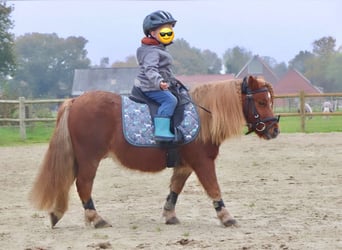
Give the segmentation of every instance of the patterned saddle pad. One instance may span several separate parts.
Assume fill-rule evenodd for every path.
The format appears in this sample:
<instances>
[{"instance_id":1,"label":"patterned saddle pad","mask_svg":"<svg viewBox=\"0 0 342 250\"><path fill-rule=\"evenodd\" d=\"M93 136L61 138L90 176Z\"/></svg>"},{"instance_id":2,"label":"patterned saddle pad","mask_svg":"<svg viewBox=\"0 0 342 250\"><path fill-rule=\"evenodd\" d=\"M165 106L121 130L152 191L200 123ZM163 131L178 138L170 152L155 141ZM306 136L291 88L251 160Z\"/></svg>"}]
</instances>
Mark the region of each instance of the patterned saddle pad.
<instances>
[{"instance_id":1,"label":"patterned saddle pad","mask_svg":"<svg viewBox=\"0 0 342 250\"><path fill-rule=\"evenodd\" d=\"M122 96L122 119L124 136L127 142L135 146L156 147L160 147L154 139L154 127L148 105L142 103L138 103L132 100L127 96ZM181 132L182 138L177 144L185 144L190 142L196 138L199 132L200 125L199 118L196 108L191 102L185 104L184 115L184 119L176 129Z\"/></svg>"}]
</instances>

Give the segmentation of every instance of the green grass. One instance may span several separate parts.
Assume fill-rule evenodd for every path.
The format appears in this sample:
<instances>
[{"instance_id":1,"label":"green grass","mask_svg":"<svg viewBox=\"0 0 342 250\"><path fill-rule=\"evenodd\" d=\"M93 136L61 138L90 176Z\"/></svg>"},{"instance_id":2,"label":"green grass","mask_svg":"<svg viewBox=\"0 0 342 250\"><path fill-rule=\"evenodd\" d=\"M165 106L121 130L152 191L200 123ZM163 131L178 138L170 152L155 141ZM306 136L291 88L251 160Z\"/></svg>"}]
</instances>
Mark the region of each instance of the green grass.
<instances>
[{"instance_id":1,"label":"green grass","mask_svg":"<svg viewBox=\"0 0 342 250\"><path fill-rule=\"evenodd\" d=\"M0 146L8 146L23 145L35 143L44 143L48 142L51 137L53 130L53 125L49 124L49 125L41 123L42 124L36 124L35 126L29 127L26 130L26 140L24 141L21 139L19 127L0 127Z\"/></svg>"},{"instance_id":2,"label":"green grass","mask_svg":"<svg viewBox=\"0 0 342 250\"><path fill-rule=\"evenodd\" d=\"M326 119L321 116L314 116L310 119L306 119L305 122L305 133L326 132L342 132L342 116L330 116L332 117ZM301 129L301 122L300 117L281 117L280 120L280 129L281 133L289 133L302 132Z\"/></svg>"},{"instance_id":3,"label":"green grass","mask_svg":"<svg viewBox=\"0 0 342 250\"><path fill-rule=\"evenodd\" d=\"M52 133L53 133L54 123L46 124L48 123L38 123L33 126L27 128L26 133L27 138L24 142L20 136L20 132L18 127L0 127L0 146L8 146L25 145L35 143L47 143L51 137ZM326 132L342 132L342 116L332 116L326 120L321 116L315 116L310 119L306 119L305 124L305 133ZM292 133L301 132L301 126L299 117L281 117L280 122L280 127L281 133Z\"/></svg>"}]
</instances>

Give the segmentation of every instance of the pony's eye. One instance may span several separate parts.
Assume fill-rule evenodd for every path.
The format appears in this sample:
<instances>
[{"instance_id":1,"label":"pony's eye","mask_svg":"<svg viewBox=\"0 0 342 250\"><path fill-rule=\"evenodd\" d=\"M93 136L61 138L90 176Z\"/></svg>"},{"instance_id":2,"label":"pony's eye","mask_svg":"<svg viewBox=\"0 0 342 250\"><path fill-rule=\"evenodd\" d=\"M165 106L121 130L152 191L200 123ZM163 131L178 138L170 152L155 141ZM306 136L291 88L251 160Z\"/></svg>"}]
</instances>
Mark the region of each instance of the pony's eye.
<instances>
[{"instance_id":1,"label":"pony's eye","mask_svg":"<svg viewBox=\"0 0 342 250\"><path fill-rule=\"evenodd\" d=\"M266 101L259 101L258 104L263 107L265 107L267 103Z\"/></svg>"}]
</instances>

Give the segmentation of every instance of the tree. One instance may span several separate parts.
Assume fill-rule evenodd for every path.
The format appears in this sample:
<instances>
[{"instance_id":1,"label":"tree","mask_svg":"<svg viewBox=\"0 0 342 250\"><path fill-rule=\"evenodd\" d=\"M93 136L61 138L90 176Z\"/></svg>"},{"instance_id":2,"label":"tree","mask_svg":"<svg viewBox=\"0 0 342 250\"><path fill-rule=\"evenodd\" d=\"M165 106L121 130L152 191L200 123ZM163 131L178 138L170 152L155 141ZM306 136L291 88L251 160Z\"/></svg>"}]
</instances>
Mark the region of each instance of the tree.
<instances>
[{"instance_id":1,"label":"tree","mask_svg":"<svg viewBox=\"0 0 342 250\"><path fill-rule=\"evenodd\" d=\"M210 56L212 58L216 56L207 51L203 54L200 49L195 48L190 46L188 42L183 39L176 39L172 45L168 47L168 49L174 60L174 73L180 75L206 74L208 75L209 67L215 65L210 65L210 60L206 61L206 56Z\"/></svg>"},{"instance_id":2,"label":"tree","mask_svg":"<svg viewBox=\"0 0 342 250\"><path fill-rule=\"evenodd\" d=\"M16 46L16 55L18 59L18 68L14 80L14 85L21 90L22 94L34 97L39 97L43 96L52 97L61 97L70 95L73 81L74 69L88 68L90 64L85 47L87 40L82 37L76 37L72 36L65 39L58 37L56 33L51 34L31 33L17 38L15 42Z\"/></svg>"},{"instance_id":3,"label":"tree","mask_svg":"<svg viewBox=\"0 0 342 250\"><path fill-rule=\"evenodd\" d=\"M131 56L126 57L126 61L117 61L112 64L112 67L136 67L138 66L136 58L134 55L129 55Z\"/></svg>"},{"instance_id":4,"label":"tree","mask_svg":"<svg viewBox=\"0 0 342 250\"><path fill-rule=\"evenodd\" d=\"M101 58L100 62L100 66L101 68L105 68L109 66L109 57L105 57Z\"/></svg>"},{"instance_id":5,"label":"tree","mask_svg":"<svg viewBox=\"0 0 342 250\"><path fill-rule=\"evenodd\" d=\"M279 78L280 78L285 75L288 69L285 63L284 62L280 63L277 62L276 59L273 58L269 56L264 56L260 58L272 69L272 70L278 77Z\"/></svg>"},{"instance_id":6,"label":"tree","mask_svg":"<svg viewBox=\"0 0 342 250\"><path fill-rule=\"evenodd\" d=\"M252 52L246 50L246 49L237 46L233 48L226 50L223 56L223 63L224 61L225 69L226 73L233 74L238 74L239 72L242 68L252 57Z\"/></svg>"},{"instance_id":7,"label":"tree","mask_svg":"<svg viewBox=\"0 0 342 250\"><path fill-rule=\"evenodd\" d=\"M334 54L335 54L336 39L330 36L328 37L323 37L320 39L313 42L313 53L323 59L327 59Z\"/></svg>"},{"instance_id":8,"label":"tree","mask_svg":"<svg viewBox=\"0 0 342 250\"><path fill-rule=\"evenodd\" d=\"M336 39L330 36L326 37L323 37L317 40L312 43L313 47L312 52L306 51L302 51L298 54L289 62L289 66L298 70L315 85L320 87L326 92L331 92L340 91L342 88L342 83L340 80L342 76L341 60L341 47L337 50L335 50L336 44Z\"/></svg>"},{"instance_id":9,"label":"tree","mask_svg":"<svg viewBox=\"0 0 342 250\"><path fill-rule=\"evenodd\" d=\"M313 60L314 56L314 54L308 51L300 51L299 54L296 55L294 59L292 59L289 63L289 67L293 68L297 70L303 74L308 71L308 68L309 62Z\"/></svg>"},{"instance_id":10,"label":"tree","mask_svg":"<svg viewBox=\"0 0 342 250\"><path fill-rule=\"evenodd\" d=\"M190 46L188 42L183 39L176 39L171 46L167 47L169 51L173 58L173 70L175 74L181 75L204 74L219 74L221 70L222 63L220 58L217 55L217 54L209 50L202 51L199 49ZM134 55L127 56L125 61L117 61L112 64L112 67L136 67L138 66L136 58Z\"/></svg>"},{"instance_id":11,"label":"tree","mask_svg":"<svg viewBox=\"0 0 342 250\"><path fill-rule=\"evenodd\" d=\"M313 52L314 56L307 64L307 69L305 75L312 83L318 86L322 87L325 92L330 92L334 91L335 85L335 81L338 80L328 76L328 67L332 62L335 55L339 52L335 51L336 41L337 40L330 36L328 37L323 37L313 42Z\"/></svg>"},{"instance_id":12,"label":"tree","mask_svg":"<svg viewBox=\"0 0 342 250\"><path fill-rule=\"evenodd\" d=\"M276 75L280 78L281 78L287 73L288 69L288 68L285 62L280 62L282 63L278 63L272 67L272 69Z\"/></svg>"},{"instance_id":13,"label":"tree","mask_svg":"<svg viewBox=\"0 0 342 250\"><path fill-rule=\"evenodd\" d=\"M13 28L13 23L10 17L11 12L13 11L13 7L7 7L5 2L0 2L0 59L1 57L0 64L0 81L5 79L7 77L13 75L16 67L14 52L14 35L8 31Z\"/></svg>"},{"instance_id":14,"label":"tree","mask_svg":"<svg viewBox=\"0 0 342 250\"><path fill-rule=\"evenodd\" d=\"M327 66L326 71L326 76L328 80L329 83L331 84L330 89L331 92L342 92L342 53L337 53L333 55Z\"/></svg>"},{"instance_id":15,"label":"tree","mask_svg":"<svg viewBox=\"0 0 342 250\"><path fill-rule=\"evenodd\" d=\"M204 50L202 53L203 59L207 69L207 74L219 74L222 68L222 63L221 59L217 56L217 54L209 50Z\"/></svg>"}]
</instances>

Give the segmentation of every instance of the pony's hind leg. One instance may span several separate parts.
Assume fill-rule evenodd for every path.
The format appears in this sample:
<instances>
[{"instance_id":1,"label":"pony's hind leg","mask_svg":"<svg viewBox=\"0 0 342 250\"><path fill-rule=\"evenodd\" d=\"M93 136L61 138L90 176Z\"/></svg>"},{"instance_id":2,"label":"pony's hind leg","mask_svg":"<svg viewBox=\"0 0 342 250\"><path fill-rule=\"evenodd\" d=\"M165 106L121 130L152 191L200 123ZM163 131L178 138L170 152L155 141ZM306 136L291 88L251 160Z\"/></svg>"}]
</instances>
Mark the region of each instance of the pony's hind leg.
<instances>
[{"instance_id":1,"label":"pony's hind leg","mask_svg":"<svg viewBox=\"0 0 342 250\"><path fill-rule=\"evenodd\" d=\"M92 188L95 175L95 173L92 174L88 172L86 176L82 176L82 173L78 173L78 178L77 176L76 184L77 190L83 206L85 210L85 221L86 225L90 225L93 224L95 228L100 228L111 227L111 225L100 216L97 212L93 201L91 195ZM96 172L96 167L95 170Z\"/></svg>"},{"instance_id":2,"label":"pony's hind leg","mask_svg":"<svg viewBox=\"0 0 342 250\"><path fill-rule=\"evenodd\" d=\"M51 226L53 229L54 227L63 216L66 211L68 207L68 190L65 191L67 192L61 192L57 195L53 209L54 210L49 213L50 218Z\"/></svg>"},{"instance_id":3,"label":"pony's hind leg","mask_svg":"<svg viewBox=\"0 0 342 250\"><path fill-rule=\"evenodd\" d=\"M170 188L170 192L166 200L163 211L163 215L165 218L165 223L171 225L180 223L176 215L175 208L177 201L178 196L181 192L184 186L186 181L191 174L192 173L192 169L188 167L176 167L171 178Z\"/></svg>"},{"instance_id":4,"label":"pony's hind leg","mask_svg":"<svg viewBox=\"0 0 342 250\"><path fill-rule=\"evenodd\" d=\"M101 217L97 212L94 205L92 198L91 198L85 203L83 203L83 206L85 210L85 221L86 225L91 226L89 225L93 224L95 228L100 228L111 227L111 224L110 224Z\"/></svg>"}]
</instances>

